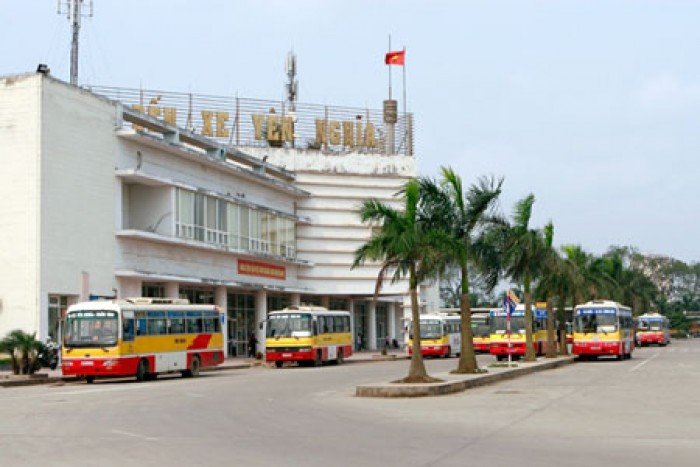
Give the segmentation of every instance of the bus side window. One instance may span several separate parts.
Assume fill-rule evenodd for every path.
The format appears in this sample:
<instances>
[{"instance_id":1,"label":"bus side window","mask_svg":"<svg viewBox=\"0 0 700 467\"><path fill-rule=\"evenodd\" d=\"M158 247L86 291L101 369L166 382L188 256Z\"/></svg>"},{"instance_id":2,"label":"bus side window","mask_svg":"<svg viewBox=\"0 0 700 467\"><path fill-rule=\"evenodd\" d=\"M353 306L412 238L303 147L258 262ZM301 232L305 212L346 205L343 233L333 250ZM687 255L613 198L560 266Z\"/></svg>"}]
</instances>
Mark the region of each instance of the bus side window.
<instances>
[{"instance_id":1,"label":"bus side window","mask_svg":"<svg viewBox=\"0 0 700 467\"><path fill-rule=\"evenodd\" d=\"M143 318L137 320L137 326L136 335L139 336L143 336L148 334L147 331L147 320Z\"/></svg>"},{"instance_id":2,"label":"bus side window","mask_svg":"<svg viewBox=\"0 0 700 467\"><path fill-rule=\"evenodd\" d=\"M129 342L134 340L134 320L130 318L128 319L123 319L122 336L123 341Z\"/></svg>"}]
</instances>

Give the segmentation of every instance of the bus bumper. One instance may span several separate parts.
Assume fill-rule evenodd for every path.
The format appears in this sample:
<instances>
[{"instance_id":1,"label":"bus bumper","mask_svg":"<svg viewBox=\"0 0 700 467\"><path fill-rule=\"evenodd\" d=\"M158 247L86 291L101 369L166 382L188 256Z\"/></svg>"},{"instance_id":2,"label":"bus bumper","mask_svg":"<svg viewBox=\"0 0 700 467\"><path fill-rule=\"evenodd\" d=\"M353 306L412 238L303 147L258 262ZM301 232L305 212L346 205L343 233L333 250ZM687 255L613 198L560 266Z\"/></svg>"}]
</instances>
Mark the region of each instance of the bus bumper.
<instances>
[{"instance_id":1,"label":"bus bumper","mask_svg":"<svg viewBox=\"0 0 700 467\"><path fill-rule=\"evenodd\" d=\"M266 350L266 361L270 362L281 361L293 361L314 360L316 356L316 351L312 348L303 348L291 349L293 348L277 349L268 347Z\"/></svg>"},{"instance_id":2,"label":"bus bumper","mask_svg":"<svg viewBox=\"0 0 700 467\"><path fill-rule=\"evenodd\" d=\"M91 358L63 359L61 366L63 376L130 376L135 375L139 357L113 357L111 358L91 359Z\"/></svg>"},{"instance_id":3,"label":"bus bumper","mask_svg":"<svg viewBox=\"0 0 700 467\"><path fill-rule=\"evenodd\" d=\"M521 342L515 342L510 344L510 350L507 341L502 343L491 343L489 350L490 354L495 355L508 355L510 352L510 355L525 355L525 343Z\"/></svg>"},{"instance_id":4,"label":"bus bumper","mask_svg":"<svg viewBox=\"0 0 700 467\"><path fill-rule=\"evenodd\" d=\"M427 345L425 346L421 346L421 356L442 356L447 355L450 346L442 345ZM408 345L408 356L412 355L412 347Z\"/></svg>"},{"instance_id":5,"label":"bus bumper","mask_svg":"<svg viewBox=\"0 0 700 467\"><path fill-rule=\"evenodd\" d=\"M578 342L574 341L572 348L572 353L575 355L618 355L622 354L622 346L620 341L593 342L593 341Z\"/></svg>"},{"instance_id":6,"label":"bus bumper","mask_svg":"<svg viewBox=\"0 0 700 467\"><path fill-rule=\"evenodd\" d=\"M640 345L655 344L661 344L665 343L665 339L663 334L643 334L637 336L637 341Z\"/></svg>"},{"instance_id":7,"label":"bus bumper","mask_svg":"<svg viewBox=\"0 0 700 467\"><path fill-rule=\"evenodd\" d=\"M480 353L489 353L490 351L490 344L488 343L476 343L475 341L474 346L474 351Z\"/></svg>"}]
</instances>

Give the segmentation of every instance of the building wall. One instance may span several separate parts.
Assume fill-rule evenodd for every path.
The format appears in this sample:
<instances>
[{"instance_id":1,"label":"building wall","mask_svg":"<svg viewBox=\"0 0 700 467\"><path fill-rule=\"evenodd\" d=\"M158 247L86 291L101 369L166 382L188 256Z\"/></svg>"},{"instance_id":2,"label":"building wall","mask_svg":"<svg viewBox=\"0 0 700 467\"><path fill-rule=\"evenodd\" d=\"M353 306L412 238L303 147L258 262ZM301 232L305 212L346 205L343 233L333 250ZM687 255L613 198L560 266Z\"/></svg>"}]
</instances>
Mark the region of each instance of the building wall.
<instances>
[{"instance_id":1,"label":"building wall","mask_svg":"<svg viewBox=\"0 0 700 467\"><path fill-rule=\"evenodd\" d=\"M124 204L128 204L127 212L129 224L128 228L154 232L161 235L174 236L173 222L174 188L161 186L155 187L134 184L123 187Z\"/></svg>"},{"instance_id":2,"label":"building wall","mask_svg":"<svg viewBox=\"0 0 700 467\"><path fill-rule=\"evenodd\" d=\"M48 294L70 295L85 300L89 294L112 295L116 283L113 272L115 260L115 178L114 173L116 142L114 130L116 122L116 106L91 94L56 80L45 78L42 83L41 208L41 269L40 306L42 311L47 308ZM43 311L39 334L46 336L46 315Z\"/></svg>"},{"instance_id":3,"label":"building wall","mask_svg":"<svg viewBox=\"0 0 700 467\"><path fill-rule=\"evenodd\" d=\"M311 197L300 200L297 209L298 213L309 218L311 222L298 228L297 239L299 257L314 263L314 268L300 272L300 285L314 291L331 294L347 294L370 295L374 294L379 265L368 264L351 269L355 251L371 237L371 227L361 222L358 213L363 201L369 198L375 198L397 209L401 209L402 201L394 195L401 189L407 179L416 175L415 161L412 157L370 155L358 153L340 155L300 150L268 149L260 152L257 156L269 155L269 161L296 172L296 186L311 193ZM381 291L385 295L402 295L406 293L407 281L400 281L394 285L386 281Z\"/></svg>"},{"instance_id":4,"label":"building wall","mask_svg":"<svg viewBox=\"0 0 700 467\"><path fill-rule=\"evenodd\" d=\"M0 78L0 160L2 164L2 182L0 186L0 339L12 329L19 328L29 332L39 326L38 302L39 270L39 190L38 186L41 124L40 120L41 98L41 80L36 74L16 77Z\"/></svg>"}]
</instances>

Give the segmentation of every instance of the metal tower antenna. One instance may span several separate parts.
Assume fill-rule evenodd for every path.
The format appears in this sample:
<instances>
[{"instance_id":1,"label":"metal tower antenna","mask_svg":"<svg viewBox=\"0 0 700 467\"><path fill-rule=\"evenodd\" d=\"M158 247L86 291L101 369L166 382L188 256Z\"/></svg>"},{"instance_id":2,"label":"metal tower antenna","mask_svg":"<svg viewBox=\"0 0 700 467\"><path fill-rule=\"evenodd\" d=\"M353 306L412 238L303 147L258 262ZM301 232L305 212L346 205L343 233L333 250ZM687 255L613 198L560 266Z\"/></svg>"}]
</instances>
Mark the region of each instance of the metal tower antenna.
<instances>
[{"instance_id":1,"label":"metal tower antenna","mask_svg":"<svg viewBox=\"0 0 700 467\"><path fill-rule=\"evenodd\" d=\"M285 86L287 95L287 100L289 104L289 111L294 113L298 94L298 81L296 78L297 65L296 67L296 56L293 51L287 53L286 62L286 70L288 81Z\"/></svg>"},{"instance_id":2,"label":"metal tower antenna","mask_svg":"<svg viewBox=\"0 0 700 467\"><path fill-rule=\"evenodd\" d=\"M69 21L72 29L71 44L70 84L78 85L78 60L79 32L82 16L93 17L93 0L58 0L57 9L57 14L65 14ZM82 8L84 3L86 3L90 13L83 13Z\"/></svg>"}]
</instances>

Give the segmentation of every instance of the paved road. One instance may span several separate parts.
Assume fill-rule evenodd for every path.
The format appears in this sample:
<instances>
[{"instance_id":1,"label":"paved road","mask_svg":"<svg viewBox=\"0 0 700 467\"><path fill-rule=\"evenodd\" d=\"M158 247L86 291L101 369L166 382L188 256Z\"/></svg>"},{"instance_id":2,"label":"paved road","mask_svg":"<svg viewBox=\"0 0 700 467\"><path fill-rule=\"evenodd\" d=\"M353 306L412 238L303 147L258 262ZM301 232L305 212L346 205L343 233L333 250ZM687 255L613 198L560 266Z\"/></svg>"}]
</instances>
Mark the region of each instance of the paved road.
<instances>
[{"instance_id":1,"label":"paved road","mask_svg":"<svg viewBox=\"0 0 700 467\"><path fill-rule=\"evenodd\" d=\"M700 464L700 340L676 341L669 347L637 349L632 360L585 362L449 396L407 400L360 399L352 396L355 384L398 378L405 373L407 361L310 368L270 369L259 368L207 374L197 379L162 378L155 382L107 381L90 386L81 384L0 389L0 465L328 465L457 465L628 466L694 466ZM429 372L445 371L457 362L453 359L428 361Z\"/></svg>"}]
</instances>

